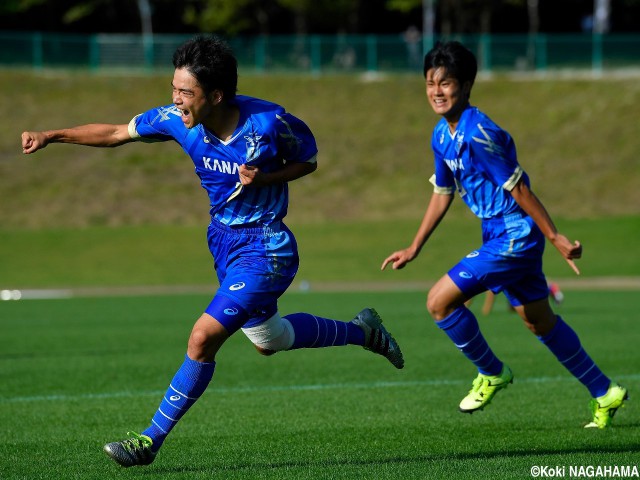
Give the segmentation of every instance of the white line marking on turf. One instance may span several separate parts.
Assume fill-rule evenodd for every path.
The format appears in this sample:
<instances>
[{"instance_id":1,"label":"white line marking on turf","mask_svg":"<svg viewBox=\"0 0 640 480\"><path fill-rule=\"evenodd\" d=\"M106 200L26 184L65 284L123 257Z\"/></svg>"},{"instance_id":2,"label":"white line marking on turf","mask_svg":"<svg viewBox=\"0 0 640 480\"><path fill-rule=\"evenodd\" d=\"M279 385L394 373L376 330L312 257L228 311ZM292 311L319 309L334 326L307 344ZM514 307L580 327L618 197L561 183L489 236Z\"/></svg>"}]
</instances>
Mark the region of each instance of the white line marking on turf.
<instances>
[{"instance_id":1,"label":"white line marking on turf","mask_svg":"<svg viewBox=\"0 0 640 480\"><path fill-rule=\"evenodd\" d=\"M13 300L18 299L27 300L54 299L84 297L112 297L133 296L197 294L210 294L212 290L212 285L172 285L146 286L103 287L82 287L63 289L42 289L4 290L5 299L0 296L0 300ZM434 283L427 281L405 282L381 282L377 281L365 282L360 281L354 282L311 282L302 280L289 290L288 294L315 292L368 292L425 291L431 288ZM640 290L640 276L629 276L615 277L608 276L604 277L597 277L565 278L560 280L564 290L597 290L601 291L612 290L626 290L635 291Z\"/></svg>"},{"instance_id":2,"label":"white line marking on turf","mask_svg":"<svg viewBox=\"0 0 640 480\"><path fill-rule=\"evenodd\" d=\"M213 384L210 388L212 394L226 394L293 391L307 391L363 389L392 388L421 387L432 387L469 384L469 380L450 380L443 379L435 380L388 382L349 383L306 385L251 386L245 387L217 387ZM130 391L95 393L72 395L43 395L0 398L0 404L60 401L98 400L124 398L131 398L163 395L165 391L156 390L154 391ZM564 382L570 379L570 375L550 377L516 378L517 383L543 383ZM640 374L618 375L614 378L621 380L640 380Z\"/></svg>"}]
</instances>

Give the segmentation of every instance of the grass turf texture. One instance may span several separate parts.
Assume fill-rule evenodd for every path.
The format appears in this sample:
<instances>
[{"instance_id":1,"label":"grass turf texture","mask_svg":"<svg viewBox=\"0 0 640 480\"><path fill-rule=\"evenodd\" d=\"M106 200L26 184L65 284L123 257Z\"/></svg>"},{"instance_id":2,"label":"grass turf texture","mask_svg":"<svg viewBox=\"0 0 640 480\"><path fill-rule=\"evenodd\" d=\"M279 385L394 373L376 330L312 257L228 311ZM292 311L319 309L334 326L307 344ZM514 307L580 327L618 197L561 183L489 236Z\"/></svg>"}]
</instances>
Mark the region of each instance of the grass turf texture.
<instances>
[{"instance_id":1,"label":"grass turf texture","mask_svg":"<svg viewBox=\"0 0 640 480\"><path fill-rule=\"evenodd\" d=\"M281 300L281 312L306 311L347 320L364 305L376 306L403 348L407 364L403 371L394 370L384 359L356 347L284 352L268 358L259 356L242 334L235 335L221 351L213 383L168 439L155 463L149 468L122 470L101 453L103 443L121 438L127 429L144 429L175 370L181 363L190 326L208 300L208 296L191 295L0 302L0 357L3 389L0 398L3 434L0 438L0 479L103 478L274 479L328 478L337 479L418 479L431 478L486 479L528 478L533 465L637 465L640 414L634 400L640 388L636 292L570 291L559 311L581 336L583 344L606 372L631 389L631 399L606 432L582 429L588 418L588 393L507 310L500 296L490 317L479 317L484 332L494 349L515 370L515 382L484 411L470 416L457 413L457 403L466 393L475 374L473 368L426 317L423 292L367 293L290 293ZM471 306L479 311L481 300Z\"/></svg>"},{"instance_id":2,"label":"grass turf texture","mask_svg":"<svg viewBox=\"0 0 640 480\"><path fill-rule=\"evenodd\" d=\"M193 173L193 164L173 141L160 144L130 144L113 150L54 144L29 157L20 152L21 131L69 127L77 124L101 122L126 123L137 113L170 102L171 71L155 76L100 76L83 73L45 72L40 75L8 70L0 73L0 88L11 93L12 111L20 113L0 118L0 225L4 228L53 228L85 226L161 224L204 225L208 220L207 198ZM432 156L429 146L432 128L439 119L427 104L422 75L382 77L379 81L367 82L358 76L253 76L240 73L239 92L279 102L308 123L317 138L319 149L319 171L292 184L290 222L304 222L420 219L431 191ZM636 109L628 107L640 104L640 83L635 78L617 79L607 75L600 80L558 79L515 81L503 78L477 80L471 100L514 136L521 164L531 177L533 188L555 218L586 218L640 214L640 189L636 188L640 172Z\"/></svg>"},{"instance_id":3,"label":"grass turf texture","mask_svg":"<svg viewBox=\"0 0 640 480\"><path fill-rule=\"evenodd\" d=\"M217 286L211 257L206 247L205 230L203 225L196 227L159 226L122 227L118 228L92 227L84 229L0 230L0 289L15 288L96 287L154 285L210 285L212 290ZM306 280L312 287L319 282L348 282L352 284L375 282L401 286L407 282L435 281L463 256L479 245L480 225L476 218L458 218L453 216L444 220L417 260L401 271L379 271L382 260L393 251L410 244L420 219L388 222L364 222L313 224L290 224L297 236L301 254L301 266L296 282ZM548 243L545 255L545 270L550 279L556 280L611 276L636 276L640 270L640 255L627 247L640 237L640 221L638 217L629 216L604 219L557 220L558 228L571 238L580 240L584 246L584 258L577 262L582 272L581 277L576 277L556 250Z\"/></svg>"}]
</instances>

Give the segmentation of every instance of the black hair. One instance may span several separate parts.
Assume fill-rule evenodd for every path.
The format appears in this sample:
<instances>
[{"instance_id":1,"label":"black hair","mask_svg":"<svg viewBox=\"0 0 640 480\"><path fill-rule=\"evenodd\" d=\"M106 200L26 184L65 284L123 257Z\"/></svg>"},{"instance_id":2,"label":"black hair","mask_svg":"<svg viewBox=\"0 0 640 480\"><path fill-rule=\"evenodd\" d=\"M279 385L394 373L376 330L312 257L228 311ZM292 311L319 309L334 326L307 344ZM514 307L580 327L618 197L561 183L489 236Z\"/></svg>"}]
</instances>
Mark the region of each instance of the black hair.
<instances>
[{"instance_id":1,"label":"black hair","mask_svg":"<svg viewBox=\"0 0 640 480\"><path fill-rule=\"evenodd\" d=\"M429 69L443 67L449 75L457 79L462 86L466 82L474 83L477 72L477 61L475 56L471 51L458 41L450 41L446 42L439 42L425 55L423 71L425 78Z\"/></svg>"},{"instance_id":2,"label":"black hair","mask_svg":"<svg viewBox=\"0 0 640 480\"><path fill-rule=\"evenodd\" d=\"M223 98L228 99L234 98L236 94L238 77L237 70L237 61L232 50L226 42L216 36L197 36L178 47L173 56L173 64L176 69L185 68L195 77L200 85L207 94L217 89L223 91Z\"/></svg>"}]
</instances>

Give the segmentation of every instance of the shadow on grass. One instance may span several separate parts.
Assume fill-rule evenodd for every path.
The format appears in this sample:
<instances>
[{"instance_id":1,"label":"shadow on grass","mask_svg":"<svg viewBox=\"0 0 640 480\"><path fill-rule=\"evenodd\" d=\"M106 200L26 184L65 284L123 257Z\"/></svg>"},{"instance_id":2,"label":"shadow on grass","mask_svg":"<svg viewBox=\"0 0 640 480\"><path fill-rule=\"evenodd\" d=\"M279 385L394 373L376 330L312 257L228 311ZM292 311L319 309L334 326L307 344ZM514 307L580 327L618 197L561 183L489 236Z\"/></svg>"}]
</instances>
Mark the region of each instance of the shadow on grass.
<instances>
[{"instance_id":1,"label":"shadow on grass","mask_svg":"<svg viewBox=\"0 0 640 480\"><path fill-rule=\"evenodd\" d=\"M500 451L463 453L420 455L416 456L380 458L376 460L357 460L353 459L317 461L252 462L240 462L234 465L213 465L205 467L200 467L193 465L181 467L157 468L146 470L145 474L179 473L216 471L271 470L298 468L315 468L349 466L374 466L410 464L426 464L445 461L488 460L493 459L537 457L549 455L600 454L640 453L640 446L636 447L611 447L607 448L597 447L553 450L547 449L532 451L525 450L517 451ZM637 425L626 425L627 428L637 428Z\"/></svg>"}]
</instances>

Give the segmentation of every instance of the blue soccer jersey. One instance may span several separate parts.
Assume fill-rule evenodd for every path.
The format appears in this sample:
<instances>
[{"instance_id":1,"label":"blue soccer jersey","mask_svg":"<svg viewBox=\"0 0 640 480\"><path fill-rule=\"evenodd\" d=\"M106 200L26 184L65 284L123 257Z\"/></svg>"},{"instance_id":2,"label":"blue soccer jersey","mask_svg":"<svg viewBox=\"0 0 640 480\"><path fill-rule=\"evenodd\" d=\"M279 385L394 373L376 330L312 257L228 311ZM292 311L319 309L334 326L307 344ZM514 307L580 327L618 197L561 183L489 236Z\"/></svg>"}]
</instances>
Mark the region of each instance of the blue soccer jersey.
<instances>
[{"instance_id":1,"label":"blue soccer jersey","mask_svg":"<svg viewBox=\"0 0 640 480\"><path fill-rule=\"evenodd\" d=\"M475 107L467 107L461 116L455 132L451 133L444 118L435 127L432 138L432 147L435 157L435 175L431 179L437 193L452 193L456 190L475 215L482 219L499 217L522 211L513 198L510 192L521 178L529 185L528 177L518 163L515 145L510 135Z\"/></svg>"},{"instance_id":2,"label":"blue soccer jersey","mask_svg":"<svg viewBox=\"0 0 640 480\"><path fill-rule=\"evenodd\" d=\"M139 138L144 141L160 141L175 140L191 158L195 166L195 171L210 199L210 212L212 219L226 226L259 225L269 225L282 219L287 214L288 200L288 188L286 183L244 189L239 182L238 170L240 165L247 164L258 167L265 172L272 172L282 168L286 162L315 162L317 146L313 135L305 123L287 112L279 105L251 97L238 95L232 102L240 109L240 119L233 135L228 141L222 141L200 124L190 129L186 128L181 119L181 113L173 104L152 109L135 117L129 125L129 132L132 138Z\"/></svg>"},{"instance_id":3,"label":"blue soccer jersey","mask_svg":"<svg viewBox=\"0 0 640 480\"><path fill-rule=\"evenodd\" d=\"M446 120L442 119L435 127L432 139L432 146L435 158L435 173L431 180L437 193L451 194L456 190L475 215L482 219L483 246L470 253L448 272L451 279L469 298L487 289L497 292L503 291L513 305L525 304L546 297L548 291L545 277L542 271L542 255L544 248L544 237L533 221L516 202L510 192L521 179L529 187L528 177L517 161L516 148L511 136L477 108L469 106L462 113L455 132L451 133Z\"/></svg>"}]
</instances>

